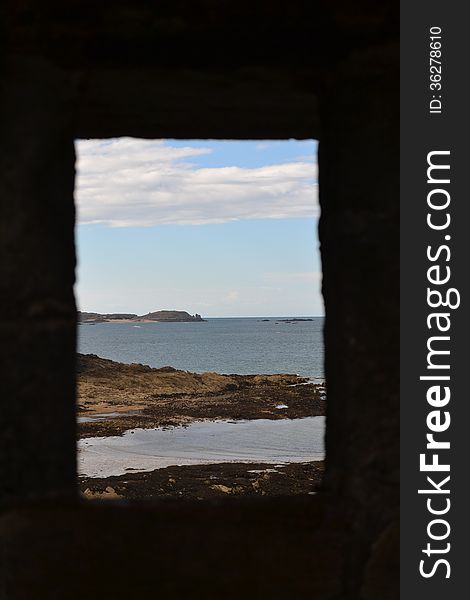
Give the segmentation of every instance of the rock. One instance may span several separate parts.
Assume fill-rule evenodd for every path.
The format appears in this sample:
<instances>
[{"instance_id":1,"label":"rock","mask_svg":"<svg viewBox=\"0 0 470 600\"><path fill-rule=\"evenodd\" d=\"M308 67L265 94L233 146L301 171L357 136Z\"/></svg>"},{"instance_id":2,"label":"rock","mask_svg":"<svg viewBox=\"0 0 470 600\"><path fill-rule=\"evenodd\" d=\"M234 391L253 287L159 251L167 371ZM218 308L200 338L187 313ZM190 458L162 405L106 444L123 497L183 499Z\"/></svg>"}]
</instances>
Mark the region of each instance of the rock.
<instances>
[{"instance_id":1,"label":"rock","mask_svg":"<svg viewBox=\"0 0 470 600\"><path fill-rule=\"evenodd\" d=\"M79 416L107 413L113 414L113 418L81 422L79 426L79 437L119 435L125 431L133 431L138 427L150 428L188 424L195 420L208 419L299 418L324 414L325 400L319 395L319 387L315 384L307 385L308 379L292 374L247 375L185 372L169 366L158 368L137 364L125 364L91 355L78 354L77 359L77 404L82 407Z\"/></svg>"},{"instance_id":2,"label":"rock","mask_svg":"<svg viewBox=\"0 0 470 600\"><path fill-rule=\"evenodd\" d=\"M233 488L231 488L222 484L215 484L217 485L212 485L211 488L212 489L216 491L220 491L220 492L228 494L228 493L232 493Z\"/></svg>"},{"instance_id":3,"label":"rock","mask_svg":"<svg viewBox=\"0 0 470 600\"><path fill-rule=\"evenodd\" d=\"M107 486L103 492L98 491L94 492L90 488L86 488L82 495L87 499L111 500L120 499L124 496L118 495L113 487Z\"/></svg>"}]
</instances>

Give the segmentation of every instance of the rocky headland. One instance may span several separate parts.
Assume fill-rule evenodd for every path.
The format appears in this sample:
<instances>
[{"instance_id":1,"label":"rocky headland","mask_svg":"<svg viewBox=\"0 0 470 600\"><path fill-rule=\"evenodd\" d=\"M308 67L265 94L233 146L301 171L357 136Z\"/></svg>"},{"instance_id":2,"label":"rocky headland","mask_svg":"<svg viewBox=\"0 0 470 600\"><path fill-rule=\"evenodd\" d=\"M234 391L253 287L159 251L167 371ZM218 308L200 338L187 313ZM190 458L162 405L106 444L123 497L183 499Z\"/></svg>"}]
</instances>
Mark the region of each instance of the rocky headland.
<instances>
[{"instance_id":1,"label":"rocky headland","mask_svg":"<svg viewBox=\"0 0 470 600\"><path fill-rule=\"evenodd\" d=\"M141 315L130 313L112 313L104 314L92 312L82 312L78 311L78 321L82 324L90 324L110 322L199 322L206 321L197 313L192 315L185 311L171 310L159 310Z\"/></svg>"}]
</instances>

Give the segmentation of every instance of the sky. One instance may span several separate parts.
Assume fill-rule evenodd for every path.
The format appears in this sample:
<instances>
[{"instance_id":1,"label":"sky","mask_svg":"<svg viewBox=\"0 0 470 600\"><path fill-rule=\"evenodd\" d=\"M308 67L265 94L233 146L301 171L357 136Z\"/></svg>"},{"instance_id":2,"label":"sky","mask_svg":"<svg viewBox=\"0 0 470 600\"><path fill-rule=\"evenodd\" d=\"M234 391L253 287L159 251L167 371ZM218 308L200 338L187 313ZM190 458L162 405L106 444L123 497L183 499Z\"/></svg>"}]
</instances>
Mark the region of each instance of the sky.
<instances>
[{"instance_id":1,"label":"sky","mask_svg":"<svg viewBox=\"0 0 470 600\"><path fill-rule=\"evenodd\" d=\"M83 311L144 313L162 309L185 310L208 317L239 316L322 316L321 277L317 232L318 220L317 141L186 141L119 138L104 140L80 140L76 142L77 160L76 200L77 208L76 236L78 260L76 291L78 308Z\"/></svg>"}]
</instances>

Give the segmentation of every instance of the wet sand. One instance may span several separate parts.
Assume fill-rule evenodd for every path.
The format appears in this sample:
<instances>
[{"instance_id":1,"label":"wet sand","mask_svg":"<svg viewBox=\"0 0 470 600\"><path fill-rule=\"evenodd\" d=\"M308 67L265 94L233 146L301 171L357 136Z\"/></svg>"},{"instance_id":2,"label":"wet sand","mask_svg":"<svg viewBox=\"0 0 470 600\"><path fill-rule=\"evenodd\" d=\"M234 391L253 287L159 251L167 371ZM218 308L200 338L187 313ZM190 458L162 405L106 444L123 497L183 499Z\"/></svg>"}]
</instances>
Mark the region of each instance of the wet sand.
<instances>
[{"instance_id":1,"label":"wet sand","mask_svg":"<svg viewBox=\"0 0 470 600\"><path fill-rule=\"evenodd\" d=\"M261 419L239 421L196 421L187 426L181 427L146 429L132 429L119 436L86 438L78 441L79 452L78 469L79 474L90 477L104 477L124 475L128 468L141 471L150 471L171 466L194 465L234 462L239 463L245 462L279 464L316 461L324 459L324 416L298 419L281 419L277 420Z\"/></svg>"}]
</instances>

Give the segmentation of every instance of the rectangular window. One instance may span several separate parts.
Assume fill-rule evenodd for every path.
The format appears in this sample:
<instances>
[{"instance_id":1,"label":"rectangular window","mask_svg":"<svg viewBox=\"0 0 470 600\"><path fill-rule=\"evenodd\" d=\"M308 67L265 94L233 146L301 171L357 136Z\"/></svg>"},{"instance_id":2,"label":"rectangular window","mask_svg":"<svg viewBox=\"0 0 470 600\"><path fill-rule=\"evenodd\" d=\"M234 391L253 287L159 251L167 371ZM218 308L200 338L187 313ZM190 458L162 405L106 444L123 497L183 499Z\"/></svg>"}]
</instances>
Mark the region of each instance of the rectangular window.
<instances>
[{"instance_id":1,"label":"rectangular window","mask_svg":"<svg viewBox=\"0 0 470 600\"><path fill-rule=\"evenodd\" d=\"M92 499L177 497L202 499L218 496L315 494L323 473L325 392L323 366L323 312L317 232L317 143L313 141L188 141L120 139L78 141L77 209L78 277L76 293L79 310L78 365L79 476L82 493Z\"/></svg>"}]
</instances>

